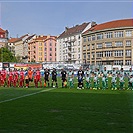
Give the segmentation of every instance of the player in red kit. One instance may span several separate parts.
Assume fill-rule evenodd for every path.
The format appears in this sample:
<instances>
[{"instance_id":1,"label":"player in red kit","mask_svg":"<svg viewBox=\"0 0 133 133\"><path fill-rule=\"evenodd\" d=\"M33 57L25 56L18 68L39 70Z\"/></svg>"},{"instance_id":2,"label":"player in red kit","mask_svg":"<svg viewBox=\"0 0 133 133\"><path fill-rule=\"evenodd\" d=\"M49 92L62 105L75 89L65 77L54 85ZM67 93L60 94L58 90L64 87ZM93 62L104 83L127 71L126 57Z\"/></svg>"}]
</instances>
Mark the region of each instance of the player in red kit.
<instances>
[{"instance_id":1,"label":"player in red kit","mask_svg":"<svg viewBox=\"0 0 133 133\"><path fill-rule=\"evenodd\" d=\"M7 76L7 73L5 69L2 69L1 74L3 81L3 85L4 87L7 83L6 84L7 78L6 80Z\"/></svg>"},{"instance_id":2,"label":"player in red kit","mask_svg":"<svg viewBox=\"0 0 133 133\"><path fill-rule=\"evenodd\" d=\"M13 84L13 74L12 69L9 69L8 78L8 84L7 82L8 87L11 87Z\"/></svg>"},{"instance_id":3,"label":"player in red kit","mask_svg":"<svg viewBox=\"0 0 133 133\"><path fill-rule=\"evenodd\" d=\"M3 86L4 85L4 81L3 77L1 73L1 70L0 72L0 86Z\"/></svg>"},{"instance_id":4,"label":"player in red kit","mask_svg":"<svg viewBox=\"0 0 133 133\"><path fill-rule=\"evenodd\" d=\"M18 86L18 73L17 69L14 69L14 87Z\"/></svg>"},{"instance_id":5,"label":"player in red kit","mask_svg":"<svg viewBox=\"0 0 133 133\"><path fill-rule=\"evenodd\" d=\"M37 76L36 71L34 74L34 82L36 89L38 87Z\"/></svg>"},{"instance_id":6,"label":"player in red kit","mask_svg":"<svg viewBox=\"0 0 133 133\"><path fill-rule=\"evenodd\" d=\"M37 85L38 85L38 82L40 82L40 87L42 87L41 76L41 74L39 68L36 70L36 75ZM37 86L37 87L38 87L38 86Z\"/></svg>"},{"instance_id":7,"label":"player in red kit","mask_svg":"<svg viewBox=\"0 0 133 133\"><path fill-rule=\"evenodd\" d=\"M20 73L19 85L20 87L24 87L24 72L22 67Z\"/></svg>"}]
</instances>

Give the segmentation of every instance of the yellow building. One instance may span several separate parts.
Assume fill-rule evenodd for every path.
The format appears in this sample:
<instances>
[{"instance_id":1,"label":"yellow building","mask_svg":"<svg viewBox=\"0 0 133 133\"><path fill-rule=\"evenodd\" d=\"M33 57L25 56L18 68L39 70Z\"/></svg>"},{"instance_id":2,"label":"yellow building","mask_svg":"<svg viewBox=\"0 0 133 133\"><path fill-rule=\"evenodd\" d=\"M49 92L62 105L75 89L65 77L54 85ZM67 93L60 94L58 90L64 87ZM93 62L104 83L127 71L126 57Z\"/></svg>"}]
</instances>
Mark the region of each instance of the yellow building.
<instances>
[{"instance_id":1,"label":"yellow building","mask_svg":"<svg viewBox=\"0 0 133 133\"><path fill-rule=\"evenodd\" d=\"M83 40L83 62L92 65L97 65L101 64L106 65L133 65L133 19L124 19L122 20L118 20L104 23L100 24L97 24L86 31L82 34Z\"/></svg>"}]
</instances>

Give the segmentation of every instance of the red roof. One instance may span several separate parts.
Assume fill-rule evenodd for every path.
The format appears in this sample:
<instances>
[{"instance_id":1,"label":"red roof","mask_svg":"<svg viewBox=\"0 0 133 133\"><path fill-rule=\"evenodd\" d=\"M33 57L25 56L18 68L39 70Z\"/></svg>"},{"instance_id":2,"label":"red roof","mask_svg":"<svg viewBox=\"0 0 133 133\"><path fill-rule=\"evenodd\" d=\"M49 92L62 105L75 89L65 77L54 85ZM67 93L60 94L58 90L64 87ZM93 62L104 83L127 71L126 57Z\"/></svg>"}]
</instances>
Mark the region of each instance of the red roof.
<instances>
[{"instance_id":1,"label":"red roof","mask_svg":"<svg viewBox=\"0 0 133 133\"><path fill-rule=\"evenodd\" d=\"M16 42L16 41L20 38L12 38L7 41L10 43Z\"/></svg>"},{"instance_id":2,"label":"red roof","mask_svg":"<svg viewBox=\"0 0 133 133\"><path fill-rule=\"evenodd\" d=\"M76 25L76 26L71 28L67 28L66 31L63 32L58 38L72 35L78 33L80 33L86 28L89 23L84 23L80 25Z\"/></svg>"},{"instance_id":3,"label":"red roof","mask_svg":"<svg viewBox=\"0 0 133 133\"><path fill-rule=\"evenodd\" d=\"M16 42L21 41L24 37L28 36L28 34L26 34L22 36L21 37L16 39L17 40L13 42Z\"/></svg>"},{"instance_id":4,"label":"red roof","mask_svg":"<svg viewBox=\"0 0 133 133\"><path fill-rule=\"evenodd\" d=\"M88 31L97 31L107 29L117 28L124 27L133 27L133 19L124 19L122 20L117 20L104 23L100 24L97 25L84 32L84 34L88 33Z\"/></svg>"},{"instance_id":5,"label":"red roof","mask_svg":"<svg viewBox=\"0 0 133 133\"><path fill-rule=\"evenodd\" d=\"M6 31L0 28L0 32L5 33Z\"/></svg>"},{"instance_id":6,"label":"red roof","mask_svg":"<svg viewBox=\"0 0 133 133\"><path fill-rule=\"evenodd\" d=\"M34 40L44 40L48 37L46 36L42 36L44 37L39 37Z\"/></svg>"}]
</instances>

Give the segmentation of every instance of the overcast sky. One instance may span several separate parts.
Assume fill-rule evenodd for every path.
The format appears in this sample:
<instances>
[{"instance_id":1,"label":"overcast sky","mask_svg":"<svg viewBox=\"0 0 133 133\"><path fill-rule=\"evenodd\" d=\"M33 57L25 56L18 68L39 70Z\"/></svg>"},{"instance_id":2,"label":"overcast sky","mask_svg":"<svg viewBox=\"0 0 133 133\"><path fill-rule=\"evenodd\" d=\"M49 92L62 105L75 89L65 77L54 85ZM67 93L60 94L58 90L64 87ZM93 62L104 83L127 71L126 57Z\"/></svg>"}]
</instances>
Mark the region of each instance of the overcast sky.
<instances>
[{"instance_id":1,"label":"overcast sky","mask_svg":"<svg viewBox=\"0 0 133 133\"><path fill-rule=\"evenodd\" d=\"M6 29L10 32L9 37L13 37L20 36L27 33L49 35L47 34L53 35L57 35L61 34L64 30L66 26L71 27L75 25L93 21L97 22L98 24L114 20L130 18L133 18L133 2L127 0L123 1L117 0L116 2L114 1L99 1L101 0L93 1L94 0L90 1L89 0L83 1L79 0L73 1L64 0L56 1L58 0L48 1L40 0L39 2L34 0L30 1L23 1L18 0L18 3L17 1L9 0L8 1L4 0L2 1L0 0L1 1L0 10L0 24L3 29Z\"/></svg>"}]
</instances>

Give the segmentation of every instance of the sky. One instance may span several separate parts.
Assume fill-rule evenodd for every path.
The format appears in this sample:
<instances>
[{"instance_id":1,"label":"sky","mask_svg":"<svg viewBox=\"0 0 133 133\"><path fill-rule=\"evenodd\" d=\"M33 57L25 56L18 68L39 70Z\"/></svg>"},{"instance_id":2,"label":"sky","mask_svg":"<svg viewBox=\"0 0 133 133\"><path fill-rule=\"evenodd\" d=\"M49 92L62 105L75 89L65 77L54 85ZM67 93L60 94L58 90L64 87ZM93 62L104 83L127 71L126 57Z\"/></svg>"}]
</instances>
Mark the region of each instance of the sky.
<instances>
[{"instance_id":1,"label":"sky","mask_svg":"<svg viewBox=\"0 0 133 133\"><path fill-rule=\"evenodd\" d=\"M85 22L89 22L94 21L98 24L114 20L122 19L133 18L133 2L126 0L125 1L119 0L108 0L104 1L100 0L91 0L93 1L87 0L74 0L76 1L70 0L59 0L61 1L54 0L50 1L40 0L41 1L33 0L4 0L0 0L0 27L5 30L9 30L9 37L19 37L27 33L41 35L59 35L64 31L66 26L68 27L72 27L78 24L81 24Z\"/></svg>"}]
</instances>

